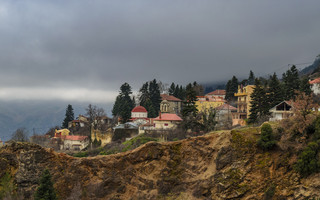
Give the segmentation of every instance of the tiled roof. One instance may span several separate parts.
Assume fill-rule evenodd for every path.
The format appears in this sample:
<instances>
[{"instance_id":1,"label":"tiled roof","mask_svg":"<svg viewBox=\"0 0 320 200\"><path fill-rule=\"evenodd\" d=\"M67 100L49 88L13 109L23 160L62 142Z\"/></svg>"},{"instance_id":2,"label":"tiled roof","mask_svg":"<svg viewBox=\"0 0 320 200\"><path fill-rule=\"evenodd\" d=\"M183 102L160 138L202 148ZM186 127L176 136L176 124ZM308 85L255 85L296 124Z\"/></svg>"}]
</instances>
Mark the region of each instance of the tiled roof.
<instances>
[{"instance_id":1,"label":"tiled roof","mask_svg":"<svg viewBox=\"0 0 320 200\"><path fill-rule=\"evenodd\" d=\"M134 108L131 112L145 112L146 114L147 110L142 106L138 106Z\"/></svg>"},{"instance_id":2,"label":"tiled roof","mask_svg":"<svg viewBox=\"0 0 320 200\"><path fill-rule=\"evenodd\" d=\"M207 94L205 95L226 95L226 90L216 90Z\"/></svg>"},{"instance_id":3,"label":"tiled roof","mask_svg":"<svg viewBox=\"0 0 320 200\"><path fill-rule=\"evenodd\" d=\"M88 138L88 136L84 136L74 135L68 135L70 136L65 136L65 140L79 141L86 140L84 139Z\"/></svg>"},{"instance_id":4,"label":"tiled roof","mask_svg":"<svg viewBox=\"0 0 320 200\"><path fill-rule=\"evenodd\" d=\"M320 83L320 77L318 78L313 80L308 83L313 84Z\"/></svg>"},{"instance_id":5,"label":"tiled roof","mask_svg":"<svg viewBox=\"0 0 320 200\"><path fill-rule=\"evenodd\" d=\"M161 94L161 96L162 100L173 101L182 101L182 100L171 95L165 94Z\"/></svg>"},{"instance_id":6,"label":"tiled roof","mask_svg":"<svg viewBox=\"0 0 320 200\"><path fill-rule=\"evenodd\" d=\"M160 114L156 119L155 117L154 121L182 121L182 120L178 115L174 114L164 113L165 114L160 113Z\"/></svg>"},{"instance_id":7,"label":"tiled roof","mask_svg":"<svg viewBox=\"0 0 320 200\"><path fill-rule=\"evenodd\" d=\"M231 110L236 110L238 109L228 104L224 104L216 108L218 110L228 110L233 111Z\"/></svg>"}]
</instances>

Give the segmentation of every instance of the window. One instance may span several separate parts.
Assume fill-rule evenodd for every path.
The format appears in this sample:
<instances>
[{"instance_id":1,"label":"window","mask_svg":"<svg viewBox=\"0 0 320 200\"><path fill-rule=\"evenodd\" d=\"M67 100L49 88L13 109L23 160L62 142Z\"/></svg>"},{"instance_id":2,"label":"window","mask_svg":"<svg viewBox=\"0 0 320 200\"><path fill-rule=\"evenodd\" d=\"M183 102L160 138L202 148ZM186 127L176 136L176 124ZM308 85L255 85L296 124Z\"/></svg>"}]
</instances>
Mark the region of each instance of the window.
<instances>
[{"instance_id":1,"label":"window","mask_svg":"<svg viewBox=\"0 0 320 200\"><path fill-rule=\"evenodd\" d=\"M168 123L165 123L164 126L168 126Z\"/></svg>"}]
</instances>

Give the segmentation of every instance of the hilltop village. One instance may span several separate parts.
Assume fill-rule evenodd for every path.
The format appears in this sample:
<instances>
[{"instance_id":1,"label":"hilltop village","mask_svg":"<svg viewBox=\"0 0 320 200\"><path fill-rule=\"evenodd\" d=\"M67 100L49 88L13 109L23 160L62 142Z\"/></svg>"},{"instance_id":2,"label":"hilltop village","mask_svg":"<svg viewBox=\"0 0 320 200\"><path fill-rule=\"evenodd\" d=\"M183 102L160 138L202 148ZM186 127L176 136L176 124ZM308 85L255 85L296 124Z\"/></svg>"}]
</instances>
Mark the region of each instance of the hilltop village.
<instances>
[{"instance_id":1,"label":"hilltop village","mask_svg":"<svg viewBox=\"0 0 320 200\"><path fill-rule=\"evenodd\" d=\"M299 97L303 94L312 97L318 106L318 96L320 92L320 78L317 78L317 73L307 76L299 77L297 69L293 65L283 76L282 82L275 74L268 79L258 78L250 71L249 78L239 82L235 76L229 81L224 89L217 89L204 94L205 88L196 82L189 84L185 87L172 83L169 88L163 89L164 85L156 80L144 83L137 97L132 96L131 86L126 82L121 86L112 111L113 117L107 117L103 109L92 105L88 106L85 114L74 117L72 105L68 105L62 127L55 127L51 129L44 135L34 135L30 137L30 142L55 149L57 151L73 153L99 148L100 154L107 154L114 152L126 150L126 148L114 151L114 146L121 146L124 142L139 136L147 138L145 142L150 141L166 141L183 139L188 137L201 135L216 130L227 130L250 125L259 125L267 121L279 121L293 117ZM100 148L109 145L111 150L107 151ZM20 136L12 139L21 140ZM20 135L24 133L20 130ZM1 140L0 145L4 145Z\"/></svg>"},{"instance_id":2,"label":"hilltop village","mask_svg":"<svg viewBox=\"0 0 320 200\"><path fill-rule=\"evenodd\" d=\"M31 199L41 193L43 187L48 187L50 191L56 191L60 199L239 199L319 199L320 145L320 114L319 110L320 80L320 66L307 75L299 75L298 70L293 65L283 76L281 80L274 74L267 79L254 77L253 71L249 73L249 78L239 82L235 76L227 82L226 87L204 92L204 87L194 81L185 87L172 83L168 89L162 89L161 82L155 80L145 83L139 91L139 95L133 97L130 85L125 82L121 87L112 110L112 118L106 116L103 109L92 105L87 106L86 113L75 118L72 106L68 104L62 126L53 128L43 135L34 135L29 138L25 137L23 129L18 129L10 141L0 148L0 197L16 197L22 199Z\"/></svg>"}]
</instances>

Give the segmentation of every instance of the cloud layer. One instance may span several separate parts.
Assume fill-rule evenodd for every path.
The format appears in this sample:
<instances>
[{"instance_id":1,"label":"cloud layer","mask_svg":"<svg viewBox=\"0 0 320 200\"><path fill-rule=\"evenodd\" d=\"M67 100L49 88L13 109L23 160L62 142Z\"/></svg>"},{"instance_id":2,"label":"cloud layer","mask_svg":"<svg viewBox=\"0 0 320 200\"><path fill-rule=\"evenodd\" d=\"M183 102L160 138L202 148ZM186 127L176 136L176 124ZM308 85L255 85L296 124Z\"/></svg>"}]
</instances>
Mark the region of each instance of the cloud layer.
<instances>
[{"instance_id":1,"label":"cloud layer","mask_svg":"<svg viewBox=\"0 0 320 200\"><path fill-rule=\"evenodd\" d=\"M69 100L76 99L86 101L90 98L95 101L113 101L121 84L128 81L137 91L143 82L156 78L164 82L184 84L195 80L199 82L210 82L228 80L233 75L245 78L251 68L258 76L280 71L288 64L311 62L320 52L320 22L319 1L286 0L282 1L262 1L246 0L242 1L184 0L171 1L167 0L160 1L146 0L102 1L69 0L46 1L40 0L24 1L1 0L0 5L0 99L30 99L34 98L45 99L60 96Z\"/></svg>"}]
</instances>

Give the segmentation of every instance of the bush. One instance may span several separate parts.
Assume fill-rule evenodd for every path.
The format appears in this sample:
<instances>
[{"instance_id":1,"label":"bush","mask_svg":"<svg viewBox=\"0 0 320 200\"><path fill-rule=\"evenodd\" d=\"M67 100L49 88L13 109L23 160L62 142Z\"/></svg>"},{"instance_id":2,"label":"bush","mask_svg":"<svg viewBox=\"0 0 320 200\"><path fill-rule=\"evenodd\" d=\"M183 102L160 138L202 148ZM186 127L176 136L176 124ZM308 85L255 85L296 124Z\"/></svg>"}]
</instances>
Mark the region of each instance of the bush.
<instances>
[{"instance_id":1,"label":"bush","mask_svg":"<svg viewBox=\"0 0 320 200\"><path fill-rule=\"evenodd\" d=\"M34 200L56 200L58 199L54 188L53 186L53 182L51 180L51 175L48 169L45 169L40 180L40 184L39 187L38 187L34 197Z\"/></svg>"},{"instance_id":2,"label":"bush","mask_svg":"<svg viewBox=\"0 0 320 200\"><path fill-rule=\"evenodd\" d=\"M126 146L121 150L124 152L130 150L131 150L140 146L148 142L153 141L158 141L158 139L157 138L147 137L145 135L142 135L138 136L127 141L122 144Z\"/></svg>"},{"instance_id":3,"label":"bush","mask_svg":"<svg viewBox=\"0 0 320 200\"><path fill-rule=\"evenodd\" d=\"M86 152L80 152L76 153L72 156L77 157L87 157L88 155L88 153Z\"/></svg>"},{"instance_id":4,"label":"bush","mask_svg":"<svg viewBox=\"0 0 320 200\"><path fill-rule=\"evenodd\" d=\"M300 155L298 160L294 167L296 171L300 173L301 175L305 177L310 175L313 173L318 172L320 167L320 163L317 157L319 145L318 144L314 142L310 142Z\"/></svg>"},{"instance_id":5,"label":"bush","mask_svg":"<svg viewBox=\"0 0 320 200\"><path fill-rule=\"evenodd\" d=\"M270 124L266 123L262 125L261 130L261 135L259 140L258 141L258 145L261 149L265 150L269 150L273 148L275 146L276 142L275 138L274 137L272 128Z\"/></svg>"}]
</instances>

